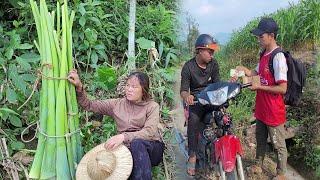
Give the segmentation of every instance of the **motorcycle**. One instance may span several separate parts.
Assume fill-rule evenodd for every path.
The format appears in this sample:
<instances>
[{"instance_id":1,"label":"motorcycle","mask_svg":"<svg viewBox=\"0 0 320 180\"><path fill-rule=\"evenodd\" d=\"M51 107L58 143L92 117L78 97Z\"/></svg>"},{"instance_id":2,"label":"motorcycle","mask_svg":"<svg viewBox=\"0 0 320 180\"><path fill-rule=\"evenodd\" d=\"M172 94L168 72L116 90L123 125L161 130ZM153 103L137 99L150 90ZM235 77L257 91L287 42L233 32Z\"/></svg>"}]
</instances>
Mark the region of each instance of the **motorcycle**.
<instances>
[{"instance_id":1,"label":"motorcycle","mask_svg":"<svg viewBox=\"0 0 320 180\"><path fill-rule=\"evenodd\" d=\"M244 172L242 162L242 158L244 154L239 138L233 134L232 129L233 126L231 114L226 111L229 105L229 101L239 95L242 89L251 85L252 84L247 84L243 85L238 83L228 82L218 82L209 85L196 96L195 103L199 103L201 105L212 106L214 110L206 114L203 119L203 123L205 124L205 128L199 133L199 147L198 158L201 159L200 167L207 167L216 171L218 171L222 180L232 180L236 179L245 180Z\"/></svg>"}]
</instances>

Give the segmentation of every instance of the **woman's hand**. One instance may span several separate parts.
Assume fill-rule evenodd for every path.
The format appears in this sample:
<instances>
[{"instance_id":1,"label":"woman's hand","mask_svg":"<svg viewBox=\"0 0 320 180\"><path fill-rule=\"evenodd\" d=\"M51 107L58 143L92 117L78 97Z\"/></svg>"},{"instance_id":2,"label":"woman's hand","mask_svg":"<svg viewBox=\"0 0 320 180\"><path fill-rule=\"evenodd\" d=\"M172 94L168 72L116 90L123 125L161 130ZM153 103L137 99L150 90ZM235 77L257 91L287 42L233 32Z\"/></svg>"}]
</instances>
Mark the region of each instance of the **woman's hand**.
<instances>
[{"instance_id":1,"label":"woman's hand","mask_svg":"<svg viewBox=\"0 0 320 180\"><path fill-rule=\"evenodd\" d=\"M68 77L67 77L69 82L73 84L76 88L77 90L81 90L82 88L82 84L80 80L79 76L76 69L74 69L70 71Z\"/></svg>"},{"instance_id":2,"label":"woman's hand","mask_svg":"<svg viewBox=\"0 0 320 180\"><path fill-rule=\"evenodd\" d=\"M119 146L119 145L123 143L124 139L124 135L123 134L119 134L117 135L116 135L110 138L104 145L105 148L109 150L112 150Z\"/></svg>"}]
</instances>

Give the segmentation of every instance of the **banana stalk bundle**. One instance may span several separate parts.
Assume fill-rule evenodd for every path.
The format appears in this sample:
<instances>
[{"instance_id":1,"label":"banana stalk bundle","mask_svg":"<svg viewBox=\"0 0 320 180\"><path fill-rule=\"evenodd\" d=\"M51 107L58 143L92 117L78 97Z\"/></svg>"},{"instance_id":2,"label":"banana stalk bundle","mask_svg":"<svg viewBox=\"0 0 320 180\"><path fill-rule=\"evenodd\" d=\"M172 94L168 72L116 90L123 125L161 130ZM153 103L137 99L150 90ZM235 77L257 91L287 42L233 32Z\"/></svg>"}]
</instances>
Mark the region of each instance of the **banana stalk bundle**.
<instances>
[{"instance_id":1,"label":"banana stalk bundle","mask_svg":"<svg viewBox=\"0 0 320 180\"><path fill-rule=\"evenodd\" d=\"M66 0L61 6L58 1L56 11L49 12L45 0L40 0L39 7L35 1L31 0L30 1L36 27L38 39L35 43L41 57L40 73L41 77L40 104L39 102L40 110L38 132L38 143L36 152L30 172L29 177L33 179L74 179L75 175L76 166L82 157L82 152L80 139L78 109L74 86L69 83L66 78L69 71L74 68L72 56L72 25L75 14L73 11L69 14Z\"/></svg>"}]
</instances>

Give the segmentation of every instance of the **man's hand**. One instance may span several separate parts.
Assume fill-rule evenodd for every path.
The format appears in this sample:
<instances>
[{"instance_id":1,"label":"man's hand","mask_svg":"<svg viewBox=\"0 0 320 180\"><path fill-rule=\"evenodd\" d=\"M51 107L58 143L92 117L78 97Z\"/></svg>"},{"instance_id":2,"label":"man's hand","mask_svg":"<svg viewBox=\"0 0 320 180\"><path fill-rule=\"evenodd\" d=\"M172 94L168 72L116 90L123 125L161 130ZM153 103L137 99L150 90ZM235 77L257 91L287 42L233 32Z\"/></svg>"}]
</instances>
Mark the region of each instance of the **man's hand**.
<instances>
[{"instance_id":1,"label":"man's hand","mask_svg":"<svg viewBox=\"0 0 320 180\"><path fill-rule=\"evenodd\" d=\"M239 71L244 71L246 74L246 71L250 70L249 69L243 66L236 66L236 70Z\"/></svg>"},{"instance_id":2,"label":"man's hand","mask_svg":"<svg viewBox=\"0 0 320 180\"><path fill-rule=\"evenodd\" d=\"M185 103L188 105L194 105L194 96L193 95L189 95L185 98L184 99Z\"/></svg>"},{"instance_id":3,"label":"man's hand","mask_svg":"<svg viewBox=\"0 0 320 180\"><path fill-rule=\"evenodd\" d=\"M112 150L119 146L119 145L123 143L124 139L124 135L123 134L119 134L117 135L116 135L110 138L104 145L105 148L109 150Z\"/></svg>"},{"instance_id":4,"label":"man's hand","mask_svg":"<svg viewBox=\"0 0 320 180\"><path fill-rule=\"evenodd\" d=\"M186 91L182 91L181 93L181 97L186 104L189 105L194 105L194 96L190 94L190 93Z\"/></svg>"},{"instance_id":5,"label":"man's hand","mask_svg":"<svg viewBox=\"0 0 320 180\"><path fill-rule=\"evenodd\" d=\"M248 88L251 89L253 91L261 89L261 85L260 84L252 83L252 85Z\"/></svg>"},{"instance_id":6,"label":"man's hand","mask_svg":"<svg viewBox=\"0 0 320 180\"><path fill-rule=\"evenodd\" d=\"M278 85L270 86L265 86L258 84L254 84L250 87L248 87L252 90L262 90L267 92L274 93L285 94L287 90L287 83L285 82L282 83Z\"/></svg>"},{"instance_id":7,"label":"man's hand","mask_svg":"<svg viewBox=\"0 0 320 180\"><path fill-rule=\"evenodd\" d=\"M249 69L243 66L237 66L236 69L238 71L244 71L245 75L248 76L253 76L257 75L256 71L252 70Z\"/></svg>"},{"instance_id":8,"label":"man's hand","mask_svg":"<svg viewBox=\"0 0 320 180\"><path fill-rule=\"evenodd\" d=\"M74 69L70 71L68 76L67 78L69 82L75 86L78 91L82 89L82 84L80 80L79 76L76 69Z\"/></svg>"},{"instance_id":9,"label":"man's hand","mask_svg":"<svg viewBox=\"0 0 320 180\"><path fill-rule=\"evenodd\" d=\"M238 76L232 76L229 81L230 82L236 82L238 80Z\"/></svg>"}]
</instances>

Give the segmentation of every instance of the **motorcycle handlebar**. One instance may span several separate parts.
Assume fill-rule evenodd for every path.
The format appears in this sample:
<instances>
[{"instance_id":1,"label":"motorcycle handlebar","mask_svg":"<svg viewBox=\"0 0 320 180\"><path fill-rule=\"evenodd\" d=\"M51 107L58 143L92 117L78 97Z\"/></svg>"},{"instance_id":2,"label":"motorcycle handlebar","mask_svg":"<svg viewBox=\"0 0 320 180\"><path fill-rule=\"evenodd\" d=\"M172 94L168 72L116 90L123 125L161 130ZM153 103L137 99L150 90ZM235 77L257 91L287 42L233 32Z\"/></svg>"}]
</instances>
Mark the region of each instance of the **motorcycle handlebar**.
<instances>
[{"instance_id":1,"label":"motorcycle handlebar","mask_svg":"<svg viewBox=\"0 0 320 180\"><path fill-rule=\"evenodd\" d=\"M245 84L241 84L241 89L248 88L246 87L252 86L252 83L247 83Z\"/></svg>"},{"instance_id":2,"label":"motorcycle handlebar","mask_svg":"<svg viewBox=\"0 0 320 180\"><path fill-rule=\"evenodd\" d=\"M240 84L240 88L242 89L252 86L252 83L248 83L244 84ZM192 104L195 105L199 103L199 102L197 98L198 97L194 97L194 104ZM192 106L192 105L191 105L191 106Z\"/></svg>"}]
</instances>

